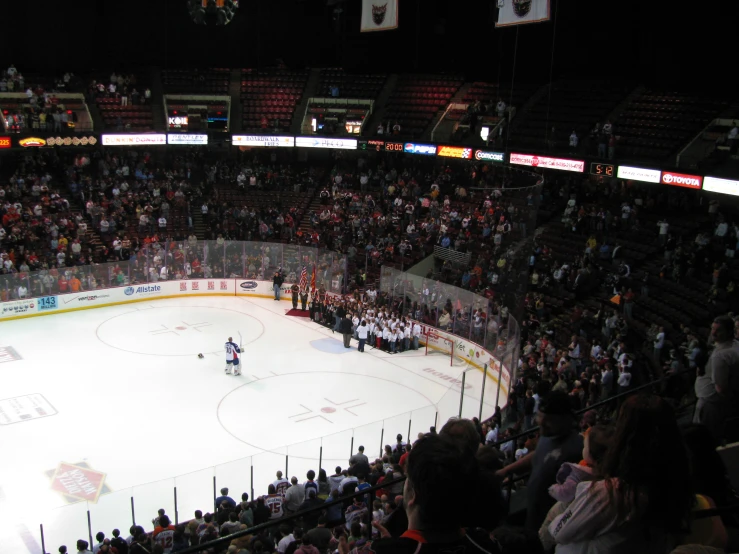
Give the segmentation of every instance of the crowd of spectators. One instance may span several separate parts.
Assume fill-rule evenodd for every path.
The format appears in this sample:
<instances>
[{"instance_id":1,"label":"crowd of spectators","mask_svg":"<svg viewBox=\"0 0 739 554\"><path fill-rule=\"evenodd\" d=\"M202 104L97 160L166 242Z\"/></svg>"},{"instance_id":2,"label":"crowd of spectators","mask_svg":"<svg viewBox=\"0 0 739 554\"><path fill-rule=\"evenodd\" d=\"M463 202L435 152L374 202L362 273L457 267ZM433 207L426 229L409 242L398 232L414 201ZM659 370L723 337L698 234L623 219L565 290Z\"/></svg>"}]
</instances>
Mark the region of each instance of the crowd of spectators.
<instances>
[{"instance_id":1,"label":"crowd of spectators","mask_svg":"<svg viewBox=\"0 0 739 554\"><path fill-rule=\"evenodd\" d=\"M356 272L353 300L312 299L312 312L334 327L344 314L352 312L351 331L357 340L378 318L403 339L379 343L389 348L417 349L410 317L456 331L497 327L510 316L499 292L505 281L518 278L510 262L515 244L529 238L533 225L530 215L541 202L561 205L563 215L538 234L525 268L530 292L524 298L520 366L507 404L484 423L473 422L478 443L488 445L454 464L489 464L499 477L515 481L531 471L525 489L511 493L526 496L526 531L493 529L498 515L487 520L486 536L501 552L514 552L505 540L538 540L563 552L665 551L689 539L724 549L736 524L729 516L711 519L710 530L690 520L691 509L735 502L727 483L695 472L698 466L725 473L712 454L736 411L738 360L733 317L737 297L729 265L735 254L739 234L728 213L712 201L697 225L683 233L676 218L661 208L689 209L688 191L653 193L621 183L555 182L513 197L515 175L483 164L445 165L406 163L397 158L337 158L329 172L313 167L297 168L258 157L214 162L200 148L168 154L133 150L94 150L66 158L53 151L23 153L0 192L0 255L3 261L2 300L171 278L230 275L263 277L277 264L268 251L229 252L227 243L234 240L276 240L288 244L309 244L346 254ZM303 552L383 548L374 535L399 537L405 529L388 529L383 522L389 513L406 513L408 529L420 517L413 488L398 499L396 489L376 506L354 499L337 518L336 511L289 530L236 539L234 552L286 552L291 543ZM415 252L429 252L435 245L475 253L469 267L441 266L434 277L491 299L489 305L466 313L450 298L436 298L434 287L422 287L408 299L373 291L364 271ZM323 500L329 479L319 470L313 499L309 476L301 503L276 488L265 498L231 505L192 526L173 528L163 514L153 534L133 530L129 551L152 552L158 539L185 547L201 534L209 539L247 527L280 505L283 515ZM648 318L644 301L669 282L681 285L707 279L708 320L667 328ZM310 223L310 234L300 230L297 211L278 202L257 205L220 198L224 187L234 191L314 190L320 208L302 214ZM409 472L391 446L387 462L381 458L362 473L352 470L360 487ZM630 258L627 236L654 245L659 265ZM610 399L634 386L674 374L655 389L661 396ZM674 412L691 399L697 401L694 426L680 432ZM446 438L419 438L418 450L444 451ZM199 210L207 230L206 241L194 235L193 209ZM224 264L209 265L207 245L224 248ZM480 527L470 514L460 513L450 520L456 527ZM580 432L573 431L573 412L600 404L582 417ZM287 257L292 281L304 260ZM316 535L332 537L327 545L310 542ZM324 280L338 269L326 261ZM459 482L449 483L450 491L460 496ZM556 298L568 301L564 309L555 309ZM344 530L307 532L314 527ZM700 331L714 320L710 335ZM403 537L420 542L418 533Z\"/></svg>"},{"instance_id":2,"label":"crowd of spectators","mask_svg":"<svg viewBox=\"0 0 739 554\"><path fill-rule=\"evenodd\" d=\"M133 525L126 540L116 528L110 538L98 531L93 552L174 553L224 537L218 546L206 547L203 552L303 554L409 552L444 547L466 552L481 553L595 552L719 553L735 544L738 521L733 513L697 513L708 508L725 507L735 501L730 491L727 469L715 452L715 442L706 428L697 424L680 429L673 409L661 397L647 393L627 397L613 422L584 418L577 426L567 393L552 391L542 396L537 415L539 434L518 449L516 462L506 465L505 452L489 439L490 422L452 418L437 433L435 427L406 443L401 434L376 457L366 455L364 445L350 458L347 468L337 467L332 475L323 469L308 471L304 480L293 475L289 481L279 470L274 482L263 484L267 494L252 498L244 492L238 502L222 487L213 512L195 511L193 519L175 525L163 509L152 521L149 532L141 525ZM524 493L527 506L525 521L517 523L507 514L506 481L531 472ZM89 547L83 539L76 546L83 553ZM245 531L272 522L250 533Z\"/></svg>"},{"instance_id":3,"label":"crowd of spectators","mask_svg":"<svg viewBox=\"0 0 739 554\"><path fill-rule=\"evenodd\" d=\"M62 132L74 127L77 117L76 113L72 110L67 110L64 104L56 97L55 92L64 91L64 87L74 75L67 73L52 88L46 88L40 84L27 83L21 73L12 64L2 74L0 78L0 92L16 93L25 94L26 98L22 101L11 100L9 105L3 110L6 132L20 132L28 130L39 131Z\"/></svg>"},{"instance_id":4,"label":"crowd of spectators","mask_svg":"<svg viewBox=\"0 0 739 554\"><path fill-rule=\"evenodd\" d=\"M151 89L147 86L141 87L142 91L137 89L138 81L136 74L133 73L129 74L120 73L116 75L115 71L111 73L106 85L105 79L99 78L91 79L86 89L87 97L90 101L106 98L112 99L116 102L123 106L131 105L148 104L151 102Z\"/></svg>"}]
</instances>

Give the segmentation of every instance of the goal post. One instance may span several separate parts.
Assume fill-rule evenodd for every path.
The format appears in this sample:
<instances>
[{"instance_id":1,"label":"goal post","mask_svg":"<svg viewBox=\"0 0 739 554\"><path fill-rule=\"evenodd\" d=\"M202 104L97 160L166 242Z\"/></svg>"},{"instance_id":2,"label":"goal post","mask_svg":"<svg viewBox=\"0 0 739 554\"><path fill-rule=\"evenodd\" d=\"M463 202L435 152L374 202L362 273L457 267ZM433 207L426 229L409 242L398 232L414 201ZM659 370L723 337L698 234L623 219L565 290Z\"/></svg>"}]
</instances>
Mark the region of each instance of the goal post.
<instances>
[{"instance_id":1,"label":"goal post","mask_svg":"<svg viewBox=\"0 0 739 554\"><path fill-rule=\"evenodd\" d=\"M424 336L425 340L425 355L442 355L448 357L450 366L463 366L468 364L467 357L467 353L458 348L463 343L453 336L436 329L431 328L427 330Z\"/></svg>"}]
</instances>

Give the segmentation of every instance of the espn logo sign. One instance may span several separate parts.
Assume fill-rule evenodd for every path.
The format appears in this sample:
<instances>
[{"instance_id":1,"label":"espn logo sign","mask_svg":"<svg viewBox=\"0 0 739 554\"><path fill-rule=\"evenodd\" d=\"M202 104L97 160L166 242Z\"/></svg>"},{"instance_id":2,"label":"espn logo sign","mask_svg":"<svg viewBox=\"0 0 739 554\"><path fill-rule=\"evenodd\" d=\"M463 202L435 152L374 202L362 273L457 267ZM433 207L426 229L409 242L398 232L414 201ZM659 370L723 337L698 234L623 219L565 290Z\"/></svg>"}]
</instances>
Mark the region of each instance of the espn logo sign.
<instances>
[{"instance_id":1,"label":"espn logo sign","mask_svg":"<svg viewBox=\"0 0 739 554\"><path fill-rule=\"evenodd\" d=\"M669 172L662 172L661 183L667 185L676 186L694 189L700 189L702 185L702 176L684 174Z\"/></svg>"}]
</instances>

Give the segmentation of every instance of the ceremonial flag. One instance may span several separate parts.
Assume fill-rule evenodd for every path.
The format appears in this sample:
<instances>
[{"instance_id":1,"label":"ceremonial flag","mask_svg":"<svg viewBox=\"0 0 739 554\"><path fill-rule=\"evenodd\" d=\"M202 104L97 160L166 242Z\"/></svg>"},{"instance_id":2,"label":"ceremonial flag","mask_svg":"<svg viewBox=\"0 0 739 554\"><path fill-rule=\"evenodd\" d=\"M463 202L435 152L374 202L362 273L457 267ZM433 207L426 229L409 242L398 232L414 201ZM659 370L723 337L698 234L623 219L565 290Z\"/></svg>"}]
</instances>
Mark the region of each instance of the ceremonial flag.
<instances>
[{"instance_id":1,"label":"ceremonial flag","mask_svg":"<svg viewBox=\"0 0 739 554\"><path fill-rule=\"evenodd\" d=\"M499 11L498 16L497 27L539 22L548 21L550 18L550 0L498 0L497 4Z\"/></svg>"},{"instance_id":2,"label":"ceremonial flag","mask_svg":"<svg viewBox=\"0 0 739 554\"><path fill-rule=\"evenodd\" d=\"M398 4L399 0L362 0L361 32L382 31L390 30L398 28Z\"/></svg>"},{"instance_id":3,"label":"ceremonial flag","mask_svg":"<svg viewBox=\"0 0 739 554\"><path fill-rule=\"evenodd\" d=\"M311 291L314 295L316 291L316 271L315 264L313 267L311 279Z\"/></svg>"},{"instance_id":4,"label":"ceremonial flag","mask_svg":"<svg viewBox=\"0 0 739 554\"><path fill-rule=\"evenodd\" d=\"M305 291L307 288L307 268L304 266L301 271L299 287L301 291Z\"/></svg>"}]
</instances>

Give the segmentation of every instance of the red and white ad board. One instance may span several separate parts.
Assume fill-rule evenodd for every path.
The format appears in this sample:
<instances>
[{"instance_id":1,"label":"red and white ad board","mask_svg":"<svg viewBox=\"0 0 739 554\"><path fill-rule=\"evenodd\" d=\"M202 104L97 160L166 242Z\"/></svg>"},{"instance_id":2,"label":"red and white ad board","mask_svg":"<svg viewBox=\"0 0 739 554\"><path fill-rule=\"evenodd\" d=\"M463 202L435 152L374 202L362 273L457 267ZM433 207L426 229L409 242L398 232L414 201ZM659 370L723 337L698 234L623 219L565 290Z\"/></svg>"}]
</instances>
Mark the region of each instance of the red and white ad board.
<instances>
[{"instance_id":1,"label":"red and white ad board","mask_svg":"<svg viewBox=\"0 0 739 554\"><path fill-rule=\"evenodd\" d=\"M666 185L682 187L691 189L700 190L702 185L703 179L701 176L695 175L684 174L668 171L663 171L661 177L661 183Z\"/></svg>"},{"instance_id":2,"label":"red and white ad board","mask_svg":"<svg viewBox=\"0 0 739 554\"><path fill-rule=\"evenodd\" d=\"M517 153L511 153L510 158L510 163L518 165L575 172L584 173L585 165L585 161L579 160L565 159Z\"/></svg>"},{"instance_id":3,"label":"red and white ad board","mask_svg":"<svg viewBox=\"0 0 739 554\"><path fill-rule=\"evenodd\" d=\"M452 365L468 365L483 371L486 364L488 367L487 377L497 383L500 374L500 405L506 405L511 383L511 377L510 368L503 365L495 355L474 342L414 320L413 324L418 323L421 327L420 343L432 350L450 356Z\"/></svg>"}]
</instances>

